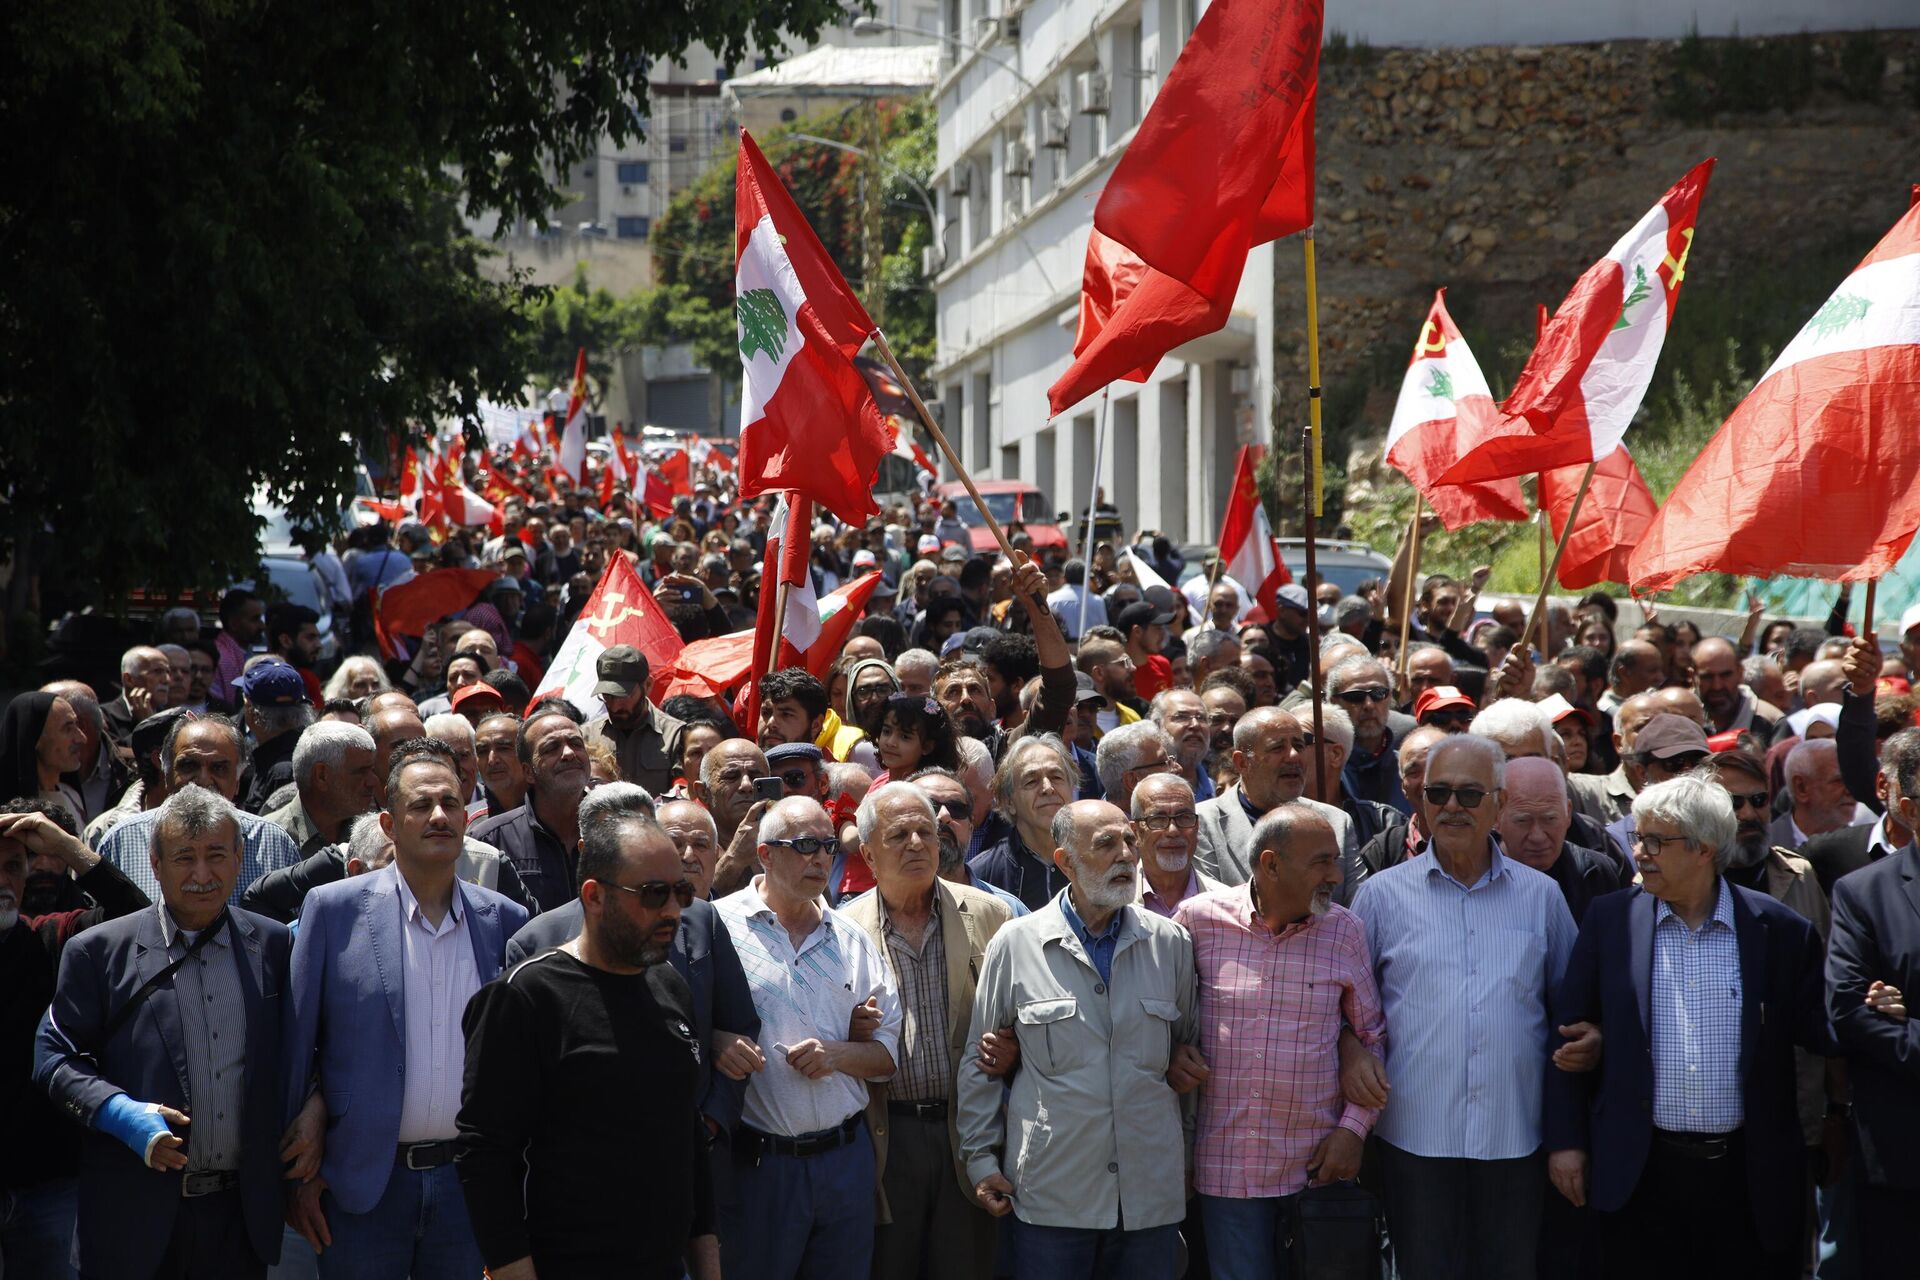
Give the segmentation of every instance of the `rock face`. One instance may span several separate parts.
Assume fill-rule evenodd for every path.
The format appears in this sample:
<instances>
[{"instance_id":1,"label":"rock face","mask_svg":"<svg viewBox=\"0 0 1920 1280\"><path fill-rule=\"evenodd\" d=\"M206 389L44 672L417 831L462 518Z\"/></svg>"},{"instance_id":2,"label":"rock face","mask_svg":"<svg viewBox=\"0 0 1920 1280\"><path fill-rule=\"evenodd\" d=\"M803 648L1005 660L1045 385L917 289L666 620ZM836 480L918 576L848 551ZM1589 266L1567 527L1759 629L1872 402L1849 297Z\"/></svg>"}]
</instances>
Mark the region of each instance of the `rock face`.
<instances>
[{"instance_id":1,"label":"rock face","mask_svg":"<svg viewBox=\"0 0 1920 1280\"><path fill-rule=\"evenodd\" d=\"M1532 336L1535 304L1557 305L1571 284L1687 169L1708 155L1720 159L1703 207L1689 272L1703 278L1776 264L1795 250L1847 236L1877 235L1903 211L1920 146L1920 112L1896 78L1916 74L1920 32L1880 34L1890 85L1877 106L1818 89L1838 82L1842 37L1813 37L1816 94L1797 111L1693 121L1670 118L1660 107L1671 42L1627 42L1580 46L1381 50L1371 60L1324 65L1319 103L1317 212L1324 384L1331 389L1358 369L1404 363L1432 289L1448 285L1450 305L1511 341ZM1301 290L1284 254L1275 293L1280 306L1281 399L1304 384L1305 352Z\"/></svg>"}]
</instances>

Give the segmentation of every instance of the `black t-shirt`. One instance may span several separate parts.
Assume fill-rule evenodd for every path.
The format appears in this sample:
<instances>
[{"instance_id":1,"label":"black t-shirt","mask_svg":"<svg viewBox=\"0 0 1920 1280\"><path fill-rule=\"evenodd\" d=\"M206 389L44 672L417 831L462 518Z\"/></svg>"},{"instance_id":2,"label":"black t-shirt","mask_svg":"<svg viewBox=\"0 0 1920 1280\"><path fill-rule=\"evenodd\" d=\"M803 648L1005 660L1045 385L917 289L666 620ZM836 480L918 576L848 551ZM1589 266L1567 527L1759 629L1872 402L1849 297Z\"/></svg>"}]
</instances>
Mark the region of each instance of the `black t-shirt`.
<instances>
[{"instance_id":1,"label":"black t-shirt","mask_svg":"<svg viewBox=\"0 0 1920 1280\"><path fill-rule=\"evenodd\" d=\"M697 1112L697 1047L687 983L665 962L637 975L614 974L590 967L564 951L552 951L524 962L481 988L465 1011L466 1063L459 1127L458 1169L484 1262L494 1269L531 1254L541 1280L615 1276L645 1280L682 1276L686 1241L713 1232L705 1127Z\"/></svg>"}]
</instances>

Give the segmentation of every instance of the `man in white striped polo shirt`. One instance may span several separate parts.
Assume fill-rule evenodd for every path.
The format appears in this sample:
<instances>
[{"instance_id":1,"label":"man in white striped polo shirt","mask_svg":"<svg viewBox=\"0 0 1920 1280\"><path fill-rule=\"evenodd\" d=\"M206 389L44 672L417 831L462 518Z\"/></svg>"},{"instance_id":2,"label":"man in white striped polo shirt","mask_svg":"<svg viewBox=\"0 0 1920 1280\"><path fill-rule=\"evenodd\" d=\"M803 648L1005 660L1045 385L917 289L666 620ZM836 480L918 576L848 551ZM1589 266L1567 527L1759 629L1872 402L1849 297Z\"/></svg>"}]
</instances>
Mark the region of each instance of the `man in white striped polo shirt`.
<instances>
[{"instance_id":1,"label":"man in white striped polo shirt","mask_svg":"<svg viewBox=\"0 0 1920 1280\"><path fill-rule=\"evenodd\" d=\"M1388 1028L1386 1061L1391 1098L1375 1129L1378 1165L1398 1271L1403 1280L1532 1280L1543 1195L1542 1091L1550 1060L1549 999L1566 966L1577 929L1553 879L1502 855L1491 834L1502 800L1504 757L1496 742L1464 733L1434 744L1427 760L1423 792L1431 833L1416 855L1363 881L1350 908L1365 923Z\"/></svg>"}]
</instances>

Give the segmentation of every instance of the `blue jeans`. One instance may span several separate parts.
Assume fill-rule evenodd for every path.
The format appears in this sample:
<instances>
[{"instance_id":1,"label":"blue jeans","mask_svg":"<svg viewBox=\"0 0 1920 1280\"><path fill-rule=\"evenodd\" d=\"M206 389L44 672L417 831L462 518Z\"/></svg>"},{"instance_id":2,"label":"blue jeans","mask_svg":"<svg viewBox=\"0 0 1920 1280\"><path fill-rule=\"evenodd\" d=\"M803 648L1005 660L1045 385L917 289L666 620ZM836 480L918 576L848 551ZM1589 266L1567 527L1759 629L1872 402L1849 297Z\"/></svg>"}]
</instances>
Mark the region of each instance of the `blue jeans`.
<instances>
[{"instance_id":1,"label":"blue jeans","mask_svg":"<svg viewBox=\"0 0 1920 1280\"><path fill-rule=\"evenodd\" d=\"M863 1122L849 1144L816 1154L802 1157L763 1152L757 1163L736 1159L733 1164L733 1202L722 1206L720 1231L723 1274L760 1280L852 1280L869 1275L874 1244L875 1160L870 1136Z\"/></svg>"},{"instance_id":2,"label":"blue jeans","mask_svg":"<svg viewBox=\"0 0 1920 1280\"><path fill-rule=\"evenodd\" d=\"M1297 1197L1237 1198L1202 1195L1197 1197L1207 1243L1207 1254L1212 1280L1289 1280L1289 1258L1276 1244L1281 1225Z\"/></svg>"},{"instance_id":3,"label":"blue jeans","mask_svg":"<svg viewBox=\"0 0 1920 1280\"><path fill-rule=\"evenodd\" d=\"M466 1280L479 1280L484 1265L470 1223L467 1207L453 1164L416 1172L396 1163L381 1199L367 1214L345 1214L326 1197L323 1201L333 1243L319 1255L318 1271L322 1280Z\"/></svg>"},{"instance_id":4,"label":"blue jeans","mask_svg":"<svg viewBox=\"0 0 1920 1280\"><path fill-rule=\"evenodd\" d=\"M0 1192L0 1275L7 1280L72 1280L76 1274L71 1261L77 1206L77 1179L59 1178L10 1192Z\"/></svg>"},{"instance_id":5,"label":"blue jeans","mask_svg":"<svg viewBox=\"0 0 1920 1280\"><path fill-rule=\"evenodd\" d=\"M1004 1220L1011 1239L1015 1280L1165 1280L1174 1275L1179 1249L1178 1223L1129 1231L1121 1228L1087 1229L1036 1225L1011 1216Z\"/></svg>"}]
</instances>

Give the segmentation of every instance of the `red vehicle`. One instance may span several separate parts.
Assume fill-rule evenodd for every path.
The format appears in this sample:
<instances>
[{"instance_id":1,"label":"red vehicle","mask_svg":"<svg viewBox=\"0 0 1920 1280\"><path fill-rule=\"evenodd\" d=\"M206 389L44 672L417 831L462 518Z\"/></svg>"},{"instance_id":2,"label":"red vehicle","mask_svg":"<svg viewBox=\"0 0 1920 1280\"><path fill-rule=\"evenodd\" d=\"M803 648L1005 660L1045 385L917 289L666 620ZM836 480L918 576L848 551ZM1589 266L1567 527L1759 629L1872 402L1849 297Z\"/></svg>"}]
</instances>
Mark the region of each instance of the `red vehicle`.
<instances>
[{"instance_id":1,"label":"red vehicle","mask_svg":"<svg viewBox=\"0 0 1920 1280\"><path fill-rule=\"evenodd\" d=\"M1053 508L1042 490L1023 481L1007 480L982 480L975 483L994 519L1005 529L1017 523L1032 539L1036 553L1067 548L1069 540L1057 522L1058 512ZM968 527L973 552L985 554L997 551L997 544L979 509L963 484L956 481L935 486L935 492L943 501L950 500L956 504L957 518Z\"/></svg>"}]
</instances>

